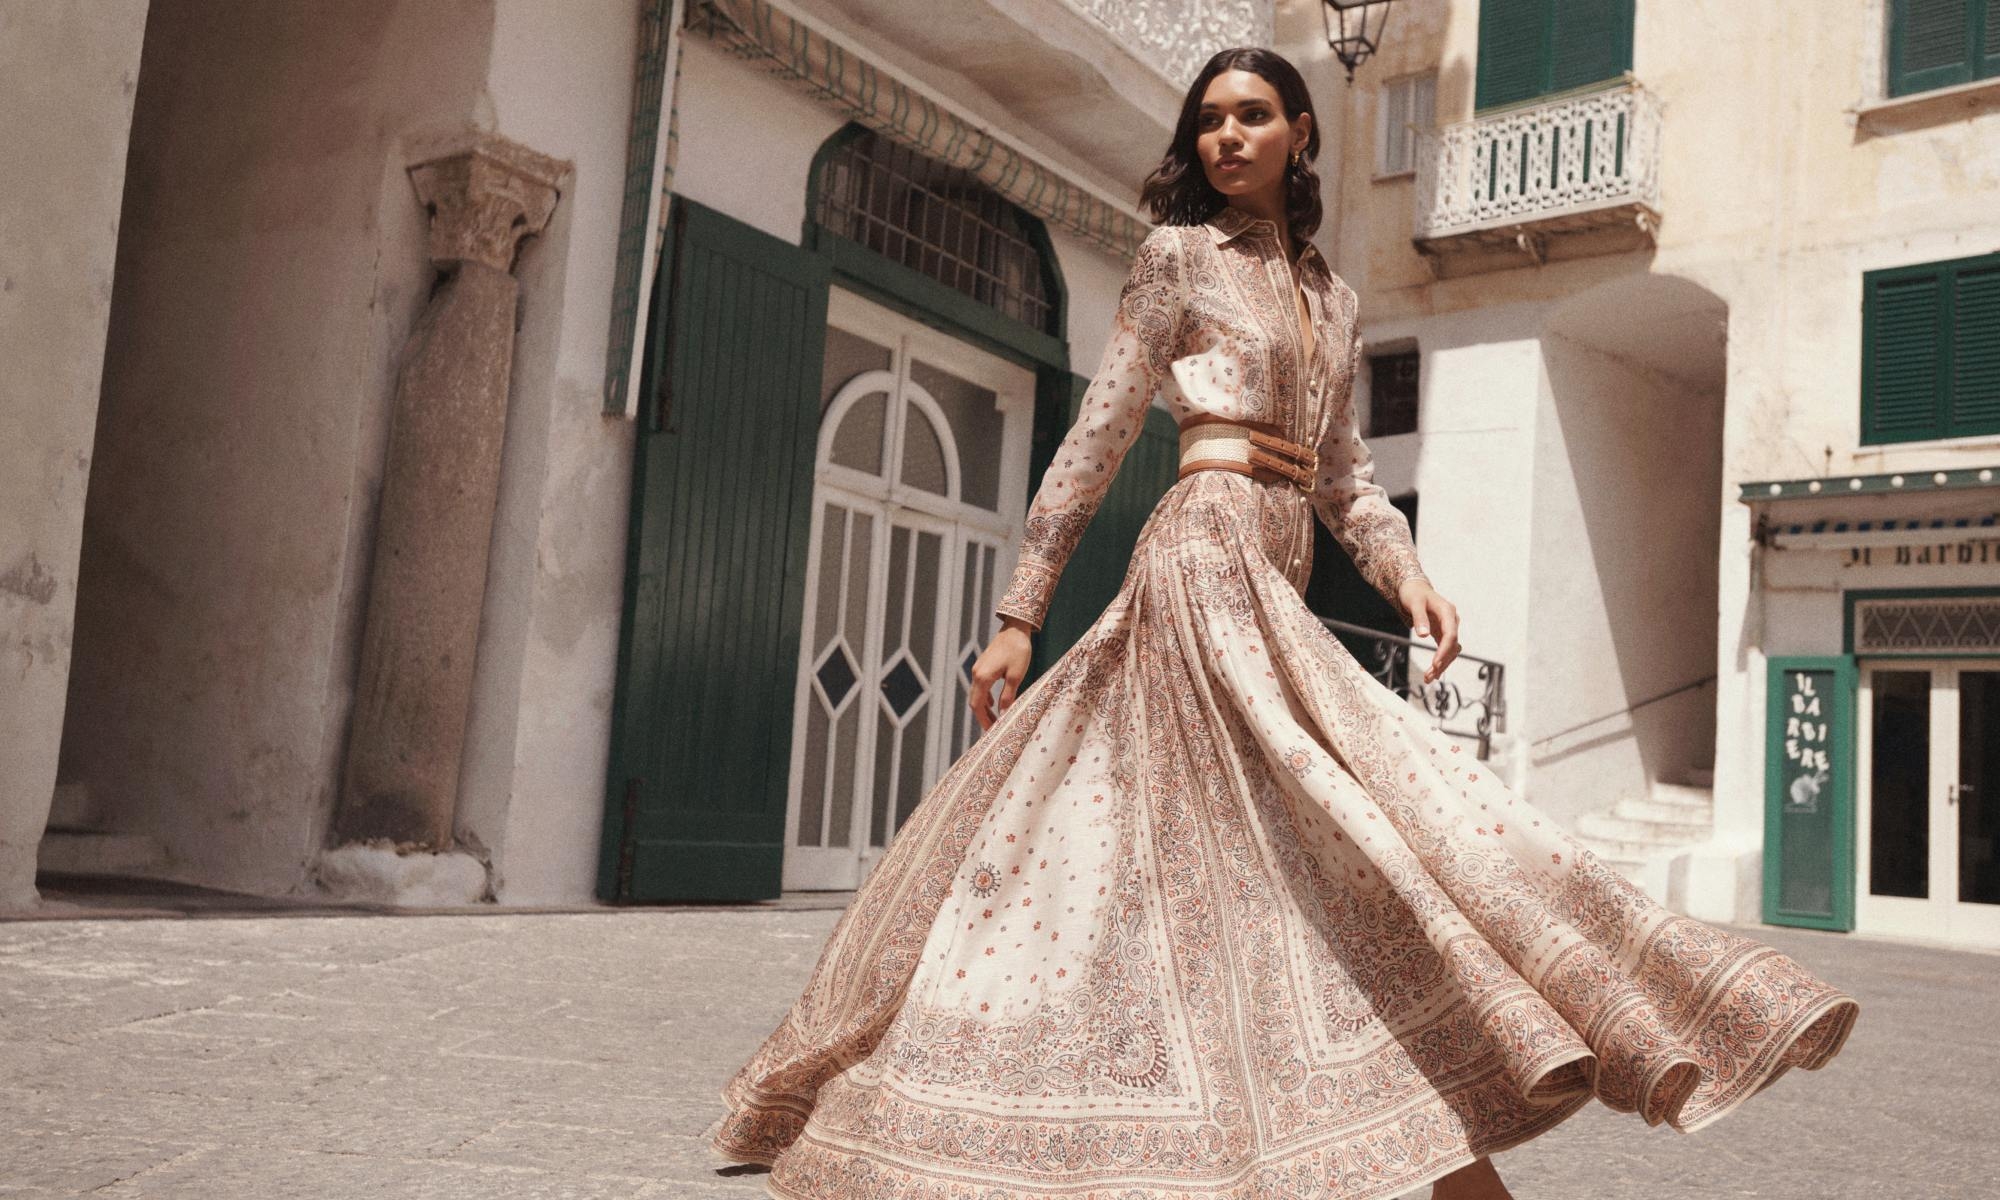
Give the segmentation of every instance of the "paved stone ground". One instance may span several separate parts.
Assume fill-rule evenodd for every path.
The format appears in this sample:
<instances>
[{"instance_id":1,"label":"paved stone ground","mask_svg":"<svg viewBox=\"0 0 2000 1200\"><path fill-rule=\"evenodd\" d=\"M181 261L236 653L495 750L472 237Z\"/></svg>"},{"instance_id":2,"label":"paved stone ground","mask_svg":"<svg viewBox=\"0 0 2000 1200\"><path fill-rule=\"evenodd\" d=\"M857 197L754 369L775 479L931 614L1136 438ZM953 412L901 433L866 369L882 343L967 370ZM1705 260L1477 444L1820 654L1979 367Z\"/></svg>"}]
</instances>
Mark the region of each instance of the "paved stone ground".
<instances>
[{"instance_id":1,"label":"paved stone ground","mask_svg":"<svg viewBox=\"0 0 2000 1200\"><path fill-rule=\"evenodd\" d=\"M773 1026L801 985L837 913L811 907L490 914L231 913L226 906L159 903L167 919L55 919L0 924L0 1197L353 1197L666 1200L764 1196L760 1173L719 1173L695 1135L719 1112L715 1090ZM1495 1160L1520 1200L1674 1200L1701 1197L1908 1199L2000 1196L1995 1090L2000 1087L2000 957L1761 927L1747 931L1807 961L1862 1000L1863 1018L1842 1056L1821 1073L1792 1072L1720 1123L1689 1136L1593 1104L1561 1127Z\"/></svg>"}]
</instances>

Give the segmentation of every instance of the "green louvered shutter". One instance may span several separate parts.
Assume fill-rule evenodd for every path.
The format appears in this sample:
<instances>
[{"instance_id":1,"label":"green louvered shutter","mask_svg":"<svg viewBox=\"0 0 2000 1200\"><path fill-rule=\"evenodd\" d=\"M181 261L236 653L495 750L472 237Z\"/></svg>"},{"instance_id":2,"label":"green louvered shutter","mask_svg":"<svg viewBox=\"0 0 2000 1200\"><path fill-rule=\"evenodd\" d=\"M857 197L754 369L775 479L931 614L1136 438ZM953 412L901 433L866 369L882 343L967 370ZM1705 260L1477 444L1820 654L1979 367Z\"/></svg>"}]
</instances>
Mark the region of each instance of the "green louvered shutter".
<instances>
[{"instance_id":1,"label":"green louvered shutter","mask_svg":"<svg viewBox=\"0 0 2000 1200\"><path fill-rule=\"evenodd\" d=\"M1986 11L1998 7L1987 0L1891 0L1889 91L1895 97L1971 81L1975 76L1975 48L1979 43L1975 33L1986 25Z\"/></svg>"},{"instance_id":2,"label":"green louvered shutter","mask_svg":"<svg viewBox=\"0 0 2000 1200\"><path fill-rule=\"evenodd\" d=\"M1548 91L1559 92L1618 77L1632 67L1633 19L1633 0L1554 0L1553 30Z\"/></svg>"},{"instance_id":3,"label":"green louvered shutter","mask_svg":"<svg viewBox=\"0 0 2000 1200\"><path fill-rule=\"evenodd\" d=\"M1872 272L1864 280L1862 443L1869 444L1941 437L1944 425L1945 341L1944 291L1939 270L1935 266Z\"/></svg>"},{"instance_id":4,"label":"green louvered shutter","mask_svg":"<svg viewBox=\"0 0 2000 1200\"><path fill-rule=\"evenodd\" d=\"M614 902L771 899L779 894L788 796L789 744L808 546L829 276L828 260L676 196L643 367L628 550L626 611L621 633L599 895Z\"/></svg>"},{"instance_id":5,"label":"green louvered shutter","mask_svg":"<svg viewBox=\"0 0 2000 1200\"><path fill-rule=\"evenodd\" d=\"M1620 77L1632 67L1634 0L1481 0L1479 22L1479 40L1475 87L1475 107L1482 110L1511 104Z\"/></svg>"},{"instance_id":6,"label":"green louvered shutter","mask_svg":"<svg viewBox=\"0 0 2000 1200\"><path fill-rule=\"evenodd\" d=\"M1959 265L1951 272L1950 313L1950 433L1955 436L2000 432L2000 255Z\"/></svg>"},{"instance_id":7,"label":"green louvered shutter","mask_svg":"<svg viewBox=\"0 0 2000 1200\"><path fill-rule=\"evenodd\" d=\"M1037 671L1046 668L1081 636L1106 608L1127 574L1138 535L1157 503L1178 476L1179 455L1178 429L1170 413L1156 406L1148 409L1145 425L1123 459L1110 488L1065 567L1036 642ZM1073 375L1068 417L1073 422L1090 378Z\"/></svg>"},{"instance_id":8,"label":"green louvered shutter","mask_svg":"<svg viewBox=\"0 0 2000 1200\"><path fill-rule=\"evenodd\" d=\"M1980 12L1974 44L1979 49L1975 66L1977 75L1986 78L2000 77L2000 0L1986 0Z\"/></svg>"},{"instance_id":9,"label":"green louvered shutter","mask_svg":"<svg viewBox=\"0 0 2000 1200\"><path fill-rule=\"evenodd\" d=\"M1483 109L1514 103L1537 96L1548 90L1546 83L1552 20L1551 0L1482 0L1479 15L1475 107Z\"/></svg>"}]
</instances>

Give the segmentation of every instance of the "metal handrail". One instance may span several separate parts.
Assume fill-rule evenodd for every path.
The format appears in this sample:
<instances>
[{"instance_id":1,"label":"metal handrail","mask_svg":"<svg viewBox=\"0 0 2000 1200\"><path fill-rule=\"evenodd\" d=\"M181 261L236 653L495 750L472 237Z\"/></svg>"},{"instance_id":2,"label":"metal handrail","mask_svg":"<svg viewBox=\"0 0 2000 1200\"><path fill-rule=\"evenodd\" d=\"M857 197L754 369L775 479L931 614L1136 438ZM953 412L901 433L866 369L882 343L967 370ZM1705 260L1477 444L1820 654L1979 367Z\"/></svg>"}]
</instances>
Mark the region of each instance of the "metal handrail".
<instances>
[{"instance_id":1,"label":"metal handrail","mask_svg":"<svg viewBox=\"0 0 2000 1200\"><path fill-rule=\"evenodd\" d=\"M1428 685L1413 685L1409 679L1412 650L1424 650L1435 654L1436 646L1409 637L1321 615L1318 619L1333 633L1347 635L1342 641L1360 664L1382 684L1406 699L1411 699L1432 718L1436 728L1450 736L1464 737L1477 742L1476 758L1488 759L1494 730L1505 726L1504 665L1496 660L1461 653L1444 676ZM1448 675L1459 662L1474 664L1480 693L1470 697ZM1469 709L1478 711L1469 730L1453 728L1447 723ZM1347 638L1360 639L1374 662L1366 662Z\"/></svg>"},{"instance_id":2,"label":"metal handrail","mask_svg":"<svg viewBox=\"0 0 2000 1200\"><path fill-rule=\"evenodd\" d=\"M1710 673L1701 677L1681 684L1616 710L1581 721L1536 740L1532 747L1538 748L1567 735L1601 722L1631 713L1649 705L1682 693L1696 689L1716 681L1718 677L1716 673Z\"/></svg>"}]
</instances>

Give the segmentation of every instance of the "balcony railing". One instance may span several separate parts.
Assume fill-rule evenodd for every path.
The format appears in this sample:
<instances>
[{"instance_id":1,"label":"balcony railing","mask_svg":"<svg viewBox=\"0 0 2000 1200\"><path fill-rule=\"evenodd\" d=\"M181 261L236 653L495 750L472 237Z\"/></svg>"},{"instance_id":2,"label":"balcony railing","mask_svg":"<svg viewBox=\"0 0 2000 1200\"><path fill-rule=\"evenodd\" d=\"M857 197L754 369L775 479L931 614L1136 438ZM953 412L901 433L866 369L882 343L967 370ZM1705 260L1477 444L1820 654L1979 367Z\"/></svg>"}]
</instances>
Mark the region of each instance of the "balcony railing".
<instances>
[{"instance_id":1,"label":"balcony railing","mask_svg":"<svg viewBox=\"0 0 2000 1200\"><path fill-rule=\"evenodd\" d=\"M1418 146L1416 241L1428 253L1509 244L1540 259L1551 236L1620 227L1650 240L1659 212L1659 166L1660 106L1656 96L1630 81L1614 87L1479 117L1424 134Z\"/></svg>"},{"instance_id":2,"label":"balcony railing","mask_svg":"<svg viewBox=\"0 0 2000 1200\"><path fill-rule=\"evenodd\" d=\"M1433 647L1407 637L1332 618L1320 617L1321 623L1336 634L1362 667L1396 694L1410 700L1430 716L1435 727L1447 735L1474 741L1478 759L1488 759L1495 730L1504 725L1504 665L1495 661L1461 653L1440 678L1427 685L1411 682L1412 651L1434 652ZM1466 673L1474 677L1464 686L1458 680Z\"/></svg>"}]
</instances>

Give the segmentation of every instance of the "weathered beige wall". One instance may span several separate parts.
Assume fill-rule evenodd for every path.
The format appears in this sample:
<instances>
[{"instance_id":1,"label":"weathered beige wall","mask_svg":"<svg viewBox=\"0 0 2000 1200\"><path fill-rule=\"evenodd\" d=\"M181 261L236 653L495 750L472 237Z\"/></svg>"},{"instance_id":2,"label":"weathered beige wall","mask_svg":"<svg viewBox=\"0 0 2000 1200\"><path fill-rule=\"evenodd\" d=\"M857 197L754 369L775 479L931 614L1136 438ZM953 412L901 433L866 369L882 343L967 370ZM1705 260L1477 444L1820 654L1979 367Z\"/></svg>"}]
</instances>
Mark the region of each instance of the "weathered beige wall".
<instances>
[{"instance_id":1,"label":"weathered beige wall","mask_svg":"<svg viewBox=\"0 0 2000 1200\"><path fill-rule=\"evenodd\" d=\"M86 489L92 475L93 443L132 114L148 0L0 0L0 188L0 538L0 908L33 901L36 858L54 787L69 673Z\"/></svg>"},{"instance_id":2,"label":"weathered beige wall","mask_svg":"<svg viewBox=\"0 0 2000 1200\"><path fill-rule=\"evenodd\" d=\"M493 0L364 0L332 6L303 1L157 0L146 32L92 483L85 522L75 661L61 769L117 831L149 835L165 850L159 873L211 885L277 894L299 887L326 828L350 699L358 622L396 357L432 280L423 249L423 219L404 171L403 138L465 125L475 116L493 37Z\"/></svg>"}]
</instances>

